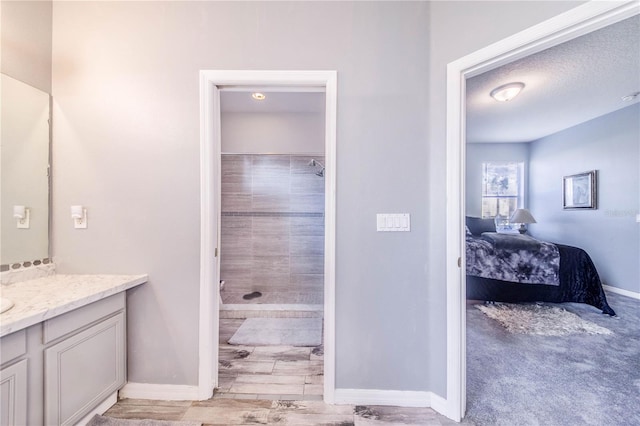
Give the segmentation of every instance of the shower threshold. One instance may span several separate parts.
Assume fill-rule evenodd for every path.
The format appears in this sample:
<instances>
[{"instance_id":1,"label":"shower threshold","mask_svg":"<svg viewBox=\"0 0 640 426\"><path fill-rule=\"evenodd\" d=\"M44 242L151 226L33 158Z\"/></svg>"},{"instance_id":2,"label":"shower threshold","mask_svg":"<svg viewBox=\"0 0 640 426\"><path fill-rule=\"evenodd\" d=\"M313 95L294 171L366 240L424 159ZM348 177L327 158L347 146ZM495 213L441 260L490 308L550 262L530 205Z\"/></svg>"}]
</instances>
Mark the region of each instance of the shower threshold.
<instances>
[{"instance_id":1,"label":"shower threshold","mask_svg":"<svg viewBox=\"0 0 640 426\"><path fill-rule=\"evenodd\" d=\"M248 311L252 310L261 311L324 311L324 305L320 304L220 304L220 310L244 310Z\"/></svg>"}]
</instances>

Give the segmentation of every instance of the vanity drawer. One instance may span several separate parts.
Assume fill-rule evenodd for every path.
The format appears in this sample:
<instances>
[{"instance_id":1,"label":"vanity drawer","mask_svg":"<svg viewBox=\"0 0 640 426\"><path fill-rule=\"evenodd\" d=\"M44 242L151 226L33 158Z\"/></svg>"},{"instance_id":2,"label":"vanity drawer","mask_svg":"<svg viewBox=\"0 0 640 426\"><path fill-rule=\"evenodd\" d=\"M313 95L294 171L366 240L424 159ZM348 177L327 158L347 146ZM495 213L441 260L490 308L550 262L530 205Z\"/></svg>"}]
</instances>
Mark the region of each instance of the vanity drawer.
<instances>
[{"instance_id":1,"label":"vanity drawer","mask_svg":"<svg viewBox=\"0 0 640 426\"><path fill-rule=\"evenodd\" d=\"M57 339L101 320L125 309L126 303L126 294L122 292L101 300L90 304L44 322L43 333L43 343L47 344Z\"/></svg>"},{"instance_id":2,"label":"vanity drawer","mask_svg":"<svg viewBox=\"0 0 640 426\"><path fill-rule=\"evenodd\" d=\"M21 330L5 336L1 338L0 364L3 365L17 358L26 354L26 330Z\"/></svg>"}]
</instances>

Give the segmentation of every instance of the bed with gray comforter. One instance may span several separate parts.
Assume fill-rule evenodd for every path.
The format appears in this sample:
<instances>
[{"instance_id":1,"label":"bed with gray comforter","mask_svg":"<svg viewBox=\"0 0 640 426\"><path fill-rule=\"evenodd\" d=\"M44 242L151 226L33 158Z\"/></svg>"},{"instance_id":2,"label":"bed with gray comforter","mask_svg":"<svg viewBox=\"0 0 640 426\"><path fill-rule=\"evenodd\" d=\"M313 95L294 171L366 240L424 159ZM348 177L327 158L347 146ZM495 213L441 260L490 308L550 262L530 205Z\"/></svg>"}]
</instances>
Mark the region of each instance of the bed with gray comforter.
<instances>
[{"instance_id":1,"label":"bed with gray comforter","mask_svg":"<svg viewBox=\"0 0 640 426\"><path fill-rule=\"evenodd\" d=\"M597 270L588 254L580 248L540 241L529 236L517 234L499 234L485 229L476 229L476 234L468 231L466 238L467 299L503 302L571 302L586 303L596 307L605 313L613 316L616 312L608 305Z\"/></svg>"}]
</instances>

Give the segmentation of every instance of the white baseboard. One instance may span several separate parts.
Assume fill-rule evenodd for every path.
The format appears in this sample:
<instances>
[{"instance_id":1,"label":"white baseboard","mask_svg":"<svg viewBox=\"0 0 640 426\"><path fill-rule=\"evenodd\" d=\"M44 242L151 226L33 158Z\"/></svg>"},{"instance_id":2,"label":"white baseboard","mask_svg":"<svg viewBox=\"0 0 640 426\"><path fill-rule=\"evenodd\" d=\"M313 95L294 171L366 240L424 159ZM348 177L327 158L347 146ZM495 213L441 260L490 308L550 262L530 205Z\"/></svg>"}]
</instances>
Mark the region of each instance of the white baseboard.
<instances>
[{"instance_id":1,"label":"white baseboard","mask_svg":"<svg viewBox=\"0 0 640 426\"><path fill-rule=\"evenodd\" d=\"M452 412L451 407L448 400L434 393L430 393L431 407L437 412L451 419L459 422L461 419L456 418L457 414Z\"/></svg>"},{"instance_id":2,"label":"white baseboard","mask_svg":"<svg viewBox=\"0 0 640 426\"><path fill-rule=\"evenodd\" d=\"M144 399L165 400L199 400L198 386L180 385L134 383L129 382L119 392L120 398Z\"/></svg>"},{"instance_id":3,"label":"white baseboard","mask_svg":"<svg viewBox=\"0 0 640 426\"><path fill-rule=\"evenodd\" d=\"M368 405L377 405L407 407L431 407L431 399L432 393L424 391L409 391L387 390L357 389L336 389L334 396L335 404Z\"/></svg>"},{"instance_id":4,"label":"white baseboard","mask_svg":"<svg viewBox=\"0 0 640 426\"><path fill-rule=\"evenodd\" d=\"M438 395L428 391L409 391L387 390L355 389L335 389L334 400L334 404L369 405L375 405L405 407L430 408L442 415L454 420L451 412L450 405L446 399Z\"/></svg>"},{"instance_id":5,"label":"white baseboard","mask_svg":"<svg viewBox=\"0 0 640 426\"><path fill-rule=\"evenodd\" d=\"M603 285L603 288L607 291L618 294L626 296L632 298L640 300L640 293L627 290L607 285Z\"/></svg>"}]
</instances>

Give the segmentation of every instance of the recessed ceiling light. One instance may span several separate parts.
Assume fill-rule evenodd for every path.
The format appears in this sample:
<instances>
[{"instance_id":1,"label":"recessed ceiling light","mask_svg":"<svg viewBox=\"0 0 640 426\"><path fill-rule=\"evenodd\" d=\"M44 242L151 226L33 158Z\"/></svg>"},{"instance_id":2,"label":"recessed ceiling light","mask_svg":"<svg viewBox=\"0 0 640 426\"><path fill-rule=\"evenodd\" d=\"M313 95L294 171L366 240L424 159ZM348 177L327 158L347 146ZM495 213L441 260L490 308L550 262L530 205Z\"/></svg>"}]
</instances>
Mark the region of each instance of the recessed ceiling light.
<instances>
[{"instance_id":1,"label":"recessed ceiling light","mask_svg":"<svg viewBox=\"0 0 640 426\"><path fill-rule=\"evenodd\" d=\"M490 94L491 97L498 101L503 102L509 101L516 97L522 90L525 86L525 84L521 82L515 82L500 86L492 90Z\"/></svg>"},{"instance_id":2,"label":"recessed ceiling light","mask_svg":"<svg viewBox=\"0 0 640 426\"><path fill-rule=\"evenodd\" d=\"M263 93L257 92L255 92L251 95L253 99L261 101L265 99L266 97Z\"/></svg>"},{"instance_id":3,"label":"recessed ceiling light","mask_svg":"<svg viewBox=\"0 0 640 426\"><path fill-rule=\"evenodd\" d=\"M640 97L640 92L636 92L622 97L622 100L626 102L635 100L639 95Z\"/></svg>"}]
</instances>

